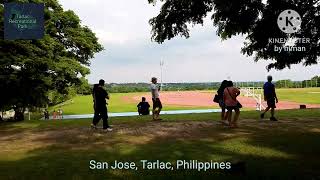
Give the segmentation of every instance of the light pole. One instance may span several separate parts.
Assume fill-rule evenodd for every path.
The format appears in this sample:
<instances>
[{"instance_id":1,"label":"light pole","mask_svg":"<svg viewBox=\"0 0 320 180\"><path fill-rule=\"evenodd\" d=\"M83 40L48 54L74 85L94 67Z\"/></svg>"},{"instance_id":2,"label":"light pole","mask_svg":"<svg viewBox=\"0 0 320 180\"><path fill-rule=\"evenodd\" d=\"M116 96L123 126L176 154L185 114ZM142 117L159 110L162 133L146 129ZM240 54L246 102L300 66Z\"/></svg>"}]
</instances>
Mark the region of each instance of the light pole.
<instances>
[{"instance_id":1,"label":"light pole","mask_svg":"<svg viewBox=\"0 0 320 180\"><path fill-rule=\"evenodd\" d=\"M160 89L162 92L163 80L163 71L164 61L162 60L160 60L160 64L161 76L161 84Z\"/></svg>"},{"instance_id":2,"label":"light pole","mask_svg":"<svg viewBox=\"0 0 320 180\"><path fill-rule=\"evenodd\" d=\"M287 88L287 80L285 80L285 88Z\"/></svg>"}]
</instances>

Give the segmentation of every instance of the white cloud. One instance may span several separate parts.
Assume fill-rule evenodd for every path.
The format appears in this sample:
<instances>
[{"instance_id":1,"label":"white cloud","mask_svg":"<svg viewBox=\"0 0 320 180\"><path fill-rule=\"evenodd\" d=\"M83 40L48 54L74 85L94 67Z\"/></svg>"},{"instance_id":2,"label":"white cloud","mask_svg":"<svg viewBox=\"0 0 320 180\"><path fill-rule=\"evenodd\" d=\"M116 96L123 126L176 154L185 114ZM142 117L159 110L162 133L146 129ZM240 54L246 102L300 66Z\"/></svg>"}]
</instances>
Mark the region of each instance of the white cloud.
<instances>
[{"instance_id":1,"label":"white cloud","mask_svg":"<svg viewBox=\"0 0 320 180\"><path fill-rule=\"evenodd\" d=\"M100 43L104 45L113 44L123 45L123 44L127 42L129 38L128 38L126 34L119 32L112 32L106 31L102 29L99 29L94 31L96 34L98 38Z\"/></svg>"},{"instance_id":2,"label":"white cloud","mask_svg":"<svg viewBox=\"0 0 320 180\"><path fill-rule=\"evenodd\" d=\"M109 82L148 82L151 76L160 76L160 71L159 62L161 58L165 58L166 64L164 70L164 81L171 82L187 82L220 81L230 76L234 80L240 81L259 80L265 80L266 74L273 74L275 79L285 79L289 78L299 80L306 79L319 73L320 65L305 68L301 65L296 65L290 70L267 72L265 68L269 62L264 61L254 62L252 57L247 57L241 54L240 50L243 45L243 37L236 37L222 42L217 35L210 19L210 15L207 17L203 26L197 25L190 30L191 38L187 40L181 37L177 37L160 45L150 40L151 36L151 28L148 23L149 19L157 15L159 11L159 6L153 6L148 4L147 0L136 0L134 1L126 0L61 0L60 1L64 8L74 10L81 20L83 24L88 25L98 36L99 40L104 46L106 50L96 55L95 59L92 60L91 70L91 74L88 78L91 83L95 82L102 78Z\"/></svg>"}]
</instances>

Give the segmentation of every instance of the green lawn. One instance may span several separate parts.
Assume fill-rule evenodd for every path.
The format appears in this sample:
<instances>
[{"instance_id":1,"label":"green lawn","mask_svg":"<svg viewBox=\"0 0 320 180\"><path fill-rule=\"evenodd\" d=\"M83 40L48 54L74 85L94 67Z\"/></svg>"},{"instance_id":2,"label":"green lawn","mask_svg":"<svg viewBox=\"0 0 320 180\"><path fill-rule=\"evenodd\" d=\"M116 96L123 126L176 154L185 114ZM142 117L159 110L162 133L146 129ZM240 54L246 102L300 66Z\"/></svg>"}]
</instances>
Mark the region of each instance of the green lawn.
<instances>
[{"instance_id":1,"label":"green lawn","mask_svg":"<svg viewBox=\"0 0 320 180\"><path fill-rule=\"evenodd\" d=\"M108 107L110 113L111 112L133 112L137 111L136 105L140 102L131 102L123 99L127 96L132 97L137 96L141 96L141 97L147 93L113 93L109 95L111 96ZM64 113L69 115L72 114L92 114L93 112L93 106L92 97L93 96L90 95L86 96L77 96L70 101L67 102L66 105L62 106ZM178 110L199 109L207 109L215 107L218 107L213 102L212 106L208 107L191 107L183 106L165 105L163 110ZM52 111L59 108L59 104L58 106L52 107L49 109ZM148 102L151 104L152 106L152 102Z\"/></svg>"},{"instance_id":2,"label":"green lawn","mask_svg":"<svg viewBox=\"0 0 320 180\"><path fill-rule=\"evenodd\" d=\"M320 104L320 88L300 88L298 89L278 89L277 92L280 100L290 101L294 102L310 104Z\"/></svg>"},{"instance_id":3,"label":"green lawn","mask_svg":"<svg viewBox=\"0 0 320 180\"><path fill-rule=\"evenodd\" d=\"M280 100L287 101L302 103L311 104L320 104L320 88L307 88L303 89L276 89ZM111 93L111 99L108 107L110 112L132 112L136 111L136 106L138 102L130 102L123 99L127 96L131 97L136 96L142 96L147 93ZM72 101L68 101L66 105L62 106L63 110L64 110L64 114L92 114L93 112L92 96L78 96L72 99ZM217 108L217 104L212 103L212 106L206 107L193 107L181 106L165 105L163 110L179 110L198 109L202 109ZM49 109L52 111L59 108L59 104L58 106L52 107ZM214 92L207 92L210 93Z\"/></svg>"},{"instance_id":4,"label":"green lawn","mask_svg":"<svg viewBox=\"0 0 320 180\"><path fill-rule=\"evenodd\" d=\"M313 104L320 104L320 88L292 88L290 89L276 89L277 94L280 101L287 101L300 103Z\"/></svg>"},{"instance_id":5,"label":"green lawn","mask_svg":"<svg viewBox=\"0 0 320 180\"><path fill-rule=\"evenodd\" d=\"M151 122L149 117L131 117L111 118L111 122L114 126L114 132L106 133L99 130L93 131L89 129L91 119L54 121L28 121L16 123L0 123L0 179L77 179L81 180L96 179L213 179L320 179L319 169L320 165L319 159L320 145L320 109L312 110L294 110L278 112L279 122L257 121L258 113L253 111L241 112L240 129L229 129L214 121L219 118L219 114L204 114L172 115L162 116L166 120L159 122ZM167 161L174 163L177 159L186 160L244 162L246 167L246 175L233 174L227 171L215 170L204 172L199 172L195 170L142 170L139 161L144 159ZM132 161L137 163L139 167L138 171L130 170L89 170L89 160L111 162L115 160L122 161Z\"/></svg>"}]
</instances>

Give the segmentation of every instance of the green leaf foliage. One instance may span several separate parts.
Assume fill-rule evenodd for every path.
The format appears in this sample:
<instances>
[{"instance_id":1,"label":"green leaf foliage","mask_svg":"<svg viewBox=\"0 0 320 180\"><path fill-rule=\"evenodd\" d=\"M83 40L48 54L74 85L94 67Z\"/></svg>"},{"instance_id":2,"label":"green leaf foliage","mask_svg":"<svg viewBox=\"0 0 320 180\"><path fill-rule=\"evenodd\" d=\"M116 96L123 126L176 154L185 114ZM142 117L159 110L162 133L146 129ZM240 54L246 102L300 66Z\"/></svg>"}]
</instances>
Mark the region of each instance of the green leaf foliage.
<instances>
[{"instance_id":1,"label":"green leaf foliage","mask_svg":"<svg viewBox=\"0 0 320 180\"><path fill-rule=\"evenodd\" d=\"M3 20L3 16L0 16L0 46L0 87L1 91L0 96L0 109L5 109L13 106L20 107L43 107L49 103L49 96L53 91L65 96L72 86L82 85L82 78L89 74L90 59L94 57L94 54L103 50L103 46L99 44L96 35L87 26L83 26L78 16L72 10L64 11L57 0L25 0L23 1L7 1L10 2L22 2L45 3L45 34L43 38L38 40L3 40L4 33ZM1 1L0 14L4 11L3 1Z\"/></svg>"},{"instance_id":2,"label":"green leaf foliage","mask_svg":"<svg viewBox=\"0 0 320 180\"><path fill-rule=\"evenodd\" d=\"M242 53L246 55L255 57L255 61L264 60L272 60L272 63L265 68L269 69L279 69L290 68L291 65L301 63L307 66L318 63L320 54L320 34L319 30L320 18L320 0L268 0L264 2L261 0L160 0L162 6L158 15L148 21L152 27L152 40L161 43L174 37L179 35L188 38L190 37L188 25L193 24L203 24L203 20L208 14L212 14L213 25L217 28L217 35L224 40L240 34L244 36L246 40L242 49ZM301 30L294 34L289 35L282 32L277 25L277 19L280 13L288 9L292 9L298 12L302 18ZM295 42L295 46L305 47L306 51L284 51L278 52L274 51L274 46L283 46L283 44L269 42L269 38L283 38L287 40L290 38L309 38L311 43L303 44L300 42ZM150 4L155 4L158 0L148 0Z\"/></svg>"}]
</instances>

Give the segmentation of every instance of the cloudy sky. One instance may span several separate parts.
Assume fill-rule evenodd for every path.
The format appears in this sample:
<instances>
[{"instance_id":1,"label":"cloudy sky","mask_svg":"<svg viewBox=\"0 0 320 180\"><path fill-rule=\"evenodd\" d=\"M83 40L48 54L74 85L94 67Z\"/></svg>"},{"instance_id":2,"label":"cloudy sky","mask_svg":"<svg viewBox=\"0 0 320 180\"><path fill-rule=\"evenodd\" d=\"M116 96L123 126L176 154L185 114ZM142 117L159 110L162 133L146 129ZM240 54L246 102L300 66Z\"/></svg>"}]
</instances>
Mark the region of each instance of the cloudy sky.
<instances>
[{"instance_id":1,"label":"cloudy sky","mask_svg":"<svg viewBox=\"0 0 320 180\"><path fill-rule=\"evenodd\" d=\"M265 79L266 75L272 74L276 80L283 79L304 80L320 73L320 65L305 68L301 65L296 65L289 69L281 71L275 71L267 72L265 67L268 63L264 61L255 63L252 57L247 57L241 54L240 50L243 44L243 38L239 36L226 41L222 41L216 36L216 31L208 17L203 26L196 26L191 29L191 37L187 39L179 37L160 45L151 41L151 27L148 23L149 19L157 15L159 11L159 7L148 4L146 0L59 0L65 10L73 10L80 18L83 24L88 26L94 31L105 48L105 50L95 56L90 67L91 73L88 77L90 83L96 82L101 78L105 79L107 83L114 82L118 83L129 82L148 82L152 76L160 77L160 60L164 59L163 78L163 82L205 82L220 81L229 77L235 81L260 81Z\"/></svg>"}]
</instances>

